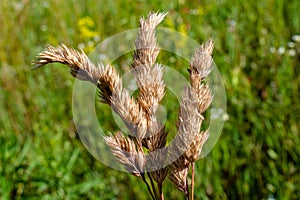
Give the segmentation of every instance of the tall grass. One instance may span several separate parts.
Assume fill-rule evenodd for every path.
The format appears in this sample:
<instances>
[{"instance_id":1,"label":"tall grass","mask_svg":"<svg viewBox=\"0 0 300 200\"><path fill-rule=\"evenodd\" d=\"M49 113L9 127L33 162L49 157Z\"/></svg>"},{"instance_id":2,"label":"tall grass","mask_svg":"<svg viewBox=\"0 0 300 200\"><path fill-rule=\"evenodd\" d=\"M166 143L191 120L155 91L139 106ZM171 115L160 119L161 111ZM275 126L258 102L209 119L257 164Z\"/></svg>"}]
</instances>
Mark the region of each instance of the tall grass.
<instances>
[{"instance_id":1,"label":"tall grass","mask_svg":"<svg viewBox=\"0 0 300 200\"><path fill-rule=\"evenodd\" d=\"M31 71L31 62L39 51L43 49L45 44L57 45L60 41L69 46L79 47L82 43L86 49L87 44L95 41L82 35L78 23L82 18L89 16L96 24L88 29L98 33L101 41L110 36L125 30L138 27L138 16L147 14L151 10L169 10L168 19L161 25L187 34L201 43L211 37L215 40L214 60L222 74L227 92L229 117L219 141L211 153L196 165L196 176L195 194L196 198L231 199L275 198L280 199L299 199L300 176L298 169L300 165L299 130L300 107L299 96L299 64L300 44L292 39L294 35L300 35L299 1L295 0L289 2L268 0L263 2L217 1L181 1L167 2L156 1L151 3L142 0L137 3L120 1L99 1L91 0L80 3L74 0L58 1L3 0L0 4L0 109L0 196L4 199L24 198L49 199L77 199L81 198L102 199L146 199L146 189L136 184L136 180L125 174L107 168L92 158L77 139L72 126L72 113L70 105L73 80L69 76L67 70L54 65L39 72ZM164 190L167 199L177 199L180 194L168 187ZM291 54L290 50L296 50L295 55ZM179 60L176 66L183 66ZM295 43L293 48L289 42ZM114 127L113 123L106 127Z\"/></svg>"}]
</instances>

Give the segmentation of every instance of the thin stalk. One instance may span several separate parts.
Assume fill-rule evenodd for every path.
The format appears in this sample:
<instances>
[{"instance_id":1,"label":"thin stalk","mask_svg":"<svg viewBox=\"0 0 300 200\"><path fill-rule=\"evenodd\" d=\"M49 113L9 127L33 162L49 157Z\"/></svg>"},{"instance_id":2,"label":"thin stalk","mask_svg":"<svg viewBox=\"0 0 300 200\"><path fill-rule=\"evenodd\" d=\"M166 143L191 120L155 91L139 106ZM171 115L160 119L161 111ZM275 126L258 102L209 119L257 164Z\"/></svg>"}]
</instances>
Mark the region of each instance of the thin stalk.
<instances>
[{"instance_id":1,"label":"thin stalk","mask_svg":"<svg viewBox=\"0 0 300 200\"><path fill-rule=\"evenodd\" d=\"M164 197L162 189L162 184L160 183L157 184L159 193L160 200L164 200Z\"/></svg>"},{"instance_id":2,"label":"thin stalk","mask_svg":"<svg viewBox=\"0 0 300 200\"><path fill-rule=\"evenodd\" d=\"M146 180L144 174L142 174L142 179L143 181L146 185L149 192L150 193L153 200L156 200L156 198L153 193L153 192L150 187L150 186Z\"/></svg>"},{"instance_id":3,"label":"thin stalk","mask_svg":"<svg viewBox=\"0 0 300 200\"><path fill-rule=\"evenodd\" d=\"M157 199L158 199L158 195L156 190L155 187L153 180L149 172L147 172L148 176L150 180L151 186L154 194L156 198Z\"/></svg>"},{"instance_id":4,"label":"thin stalk","mask_svg":"<svg viewBox=\"0 0 300 200\"><path fill-rule=\"evenodd\" d=\"M186 182L185 195L185 199L188 200L190 199L189 194L188 180L188 177L186 177Z\"/></svg>"},{"instance_id":5,"label":"thin stalk","mask_svg":"<svg viewBox=\"0 0 300 200\"><path fill-rule=\"evenodd\" d=\"M193 161L192 166L192 170L191 185L191 200L194 200L194 182L195 168L195 164Z\"/></svg>"}]
</instances>

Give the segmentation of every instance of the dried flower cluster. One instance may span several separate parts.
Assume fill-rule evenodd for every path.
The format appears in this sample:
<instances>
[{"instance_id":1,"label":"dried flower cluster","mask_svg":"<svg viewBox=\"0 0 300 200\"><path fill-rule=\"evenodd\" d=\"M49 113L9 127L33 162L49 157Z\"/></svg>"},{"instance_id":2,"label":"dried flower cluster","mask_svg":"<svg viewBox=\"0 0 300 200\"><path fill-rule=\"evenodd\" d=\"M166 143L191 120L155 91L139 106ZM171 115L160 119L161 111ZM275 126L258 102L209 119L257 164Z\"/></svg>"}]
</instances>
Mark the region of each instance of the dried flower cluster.
<instances>
[{"instance_id":1,"label":"dried flower cluster","mask_svg":"<svg viewBox=\"0 0 300 200\"><path fill-rule=\"evenodd\" d=\"M190 77L190 85L186 88L180 103L180 108L176 125L178 133L171 144L167 145L167 131L156 116L157 109L165 93L165 85L163 79L163 69L161 65L156 63L156 59L159 52L159 47L156 41L155 30L156 26L164 19L166 13L150 13L147 19L141 18L139 31L135 43L136 50L134 51L133 60L131 64L132 70L139 88L139 93L136 99L130 96L129 92L122 86L122 82L119 75L113 67L109 65L105 66L101 63L96 67L83 52L79 52L62 45L58 47L48 46L45 50L40 53L36 62L36 68L54 62L58 62L69 66L72 75L76 78L86 81L90 81L98 87L100 93L101 101L111 106L114 111L120 116L131 133L131 136L125 137L123 133L118 132L113 135L104 136L104 140L109 147L116 158L130 173L142 179L146 184L151 195L152 199L163 199L162 185L164 180L168 176L178 189L185 193L186 199L193 199L194 177L194 164L199 158L203 145L209 136L209 130L202 131L201 126L204 119L203 114L211 104L212 96L209 86L202 81L209 75L212 62L213 41L209 41L198 49L192 58L189 69ZM189 192L188 175L189 168L192 168L192 175L191 192ZM178 158L171 165L165 166L165 162L174 158Z\"/></svg>"}]
</instances>

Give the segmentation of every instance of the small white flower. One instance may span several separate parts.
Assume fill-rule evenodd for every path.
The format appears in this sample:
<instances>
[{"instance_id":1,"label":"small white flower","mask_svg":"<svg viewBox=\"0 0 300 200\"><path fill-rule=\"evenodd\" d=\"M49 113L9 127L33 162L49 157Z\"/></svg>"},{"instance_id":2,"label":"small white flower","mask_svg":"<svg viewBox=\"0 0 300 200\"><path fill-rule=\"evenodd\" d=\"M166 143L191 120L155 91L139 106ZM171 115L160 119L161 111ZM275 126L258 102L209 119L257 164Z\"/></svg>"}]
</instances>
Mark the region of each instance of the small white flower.
<instances>
[{"instance_id":1,"label":"small white flower","mask_svg":"<svg viewBox=\"0 0 300 200\"><path fill-rule=\"evenodd\" d=\"M82 43L81 43L79 44L78 45L78 49L83 50L85 47L86 46Z\"/></svg>"},{"instance_id":2,"label":"small white flower","mask_svg":"<svg viewBox=\"0 0 300 200\"><path fill-rule=\"evenodd\" d=\"M293 42L288 42L288 47L293 48L295 47L295 43Z\"/></svg>"},{"instance_id":3,"label":"small white flower","mask_svg":"<svg viewBox=\"0 0 300 200\"><path fill-rule=\"evenodd\" d=\"M14 3L14 6L13 4L15 11L17 11L17 12L22 10L24 8L24 4L21 2L17 2L19 3Z\"/></svg>"},{"instance_id":4,"label":"small white flower","mask_svg":"<svg viewBox=\"0 0 300 200\"><path fill-rule=\"evenodd\" d=\"M49 8L50 6L50 4L46 1L45 1L40 5L44 8Z\"/></svg>"},{"instance_id":5,"label":"small white flower","mask_svg":"<svg viewBox=\"0 0 300 200\"><path fill-rule=\"evenodd\" d=\"M231 25L229 26L236 26L236 21L234 20L230 20L229 24Z\"/></svg>"},{"instance_id":6,"label":"small white flower","mask_svg":"<svg viewBox=\"0 0 300 200\"><path fill-rule=\"evenodd\" d=\"M271 46L269 50L270 52L271 53L275 53L276 51L276 49L273 45L272 48Z\"/></svg>"},{"instance_id":7,"label":"small white flower","mask_svg":"<svg viewBox=\"0 0 300 200\"><path fill-rule=\"evenodd\" d=\"M47 25L44 24L40 26L41 31L45 32L49 30L48 29Z\"/></svg>"},{"instance_id":8,"label":"small white flower","mask_svg":"<svg viewBox=\"0 0 300 200\"><path fill-rule=\"evenodd\" d=\"M283 47L279 47L278 49L278 53L281 55L285 53L285 48Z\"/></svg>"},{"instance_id":9,"label":"small white flower","mask_svg":"<svg viewBox=\"0 0 300 200\"><path fill-rule=\"evenodd\" d=\"M300 42L300 35L293 35L292 38L292 40L296 42Z\"/></svg>"},{"instance_id":10,"label":"small white flower","mask_svg":"<svg viewBox=\"0 0 300 200\"><path fill-rule=\"evenodd\" d=\"M290 49L288 52L288 55L291 56L295 56L296 55L296 51L294 49Z\"/></svg>"},{"instance_id":11,"label":"small white flower","mask_svg":"<svg viewBox=\"0 0 300 200\"><path fill-rule=\"evenodd\" d=\"M237 22L234 20L230 20L228 23L229 27L228 25L228 30L231 32L235 31Z\"/></svg>"},{"instance_id":12,"label":"small white flower","mask_svg":"<svg viewBox=\"0 0 300 200\"><path fill-rule=\"evenodd\" d=\"M100 40L100 36L97 35L93 37L93 39L95 42L99 42Z\"/></svg>"},{"instance_id":13,"label":"small white flower","mask_svg":"<svg viewBox=\"0 0 300 200\"><path fill-rule=\"evenodd\" d=\"M99 54L99 59L102 61L106 61L104 60L108 59L106 55L104 54Z\"/></svg>"},{"instance_id":14,"label":"small white flower","mask_svg":"<svg viewBox=\"0 0 300 200\"><path fill-rule=\"evenodd\" d=\"M189 12L191 15L198 15L199 13L198 9L190 9Z\"/></svg>"},{"instance_id":15,"label":"small white flower","mask_svg":"<svg viewBox=\"0 0 300 200\"><path fill-rule=\"evenodd\" d=\"M92 47L94 46L94 42L92 41L88 41L87 44L87 46Z\"/></svg>"},{"instance_id":16,"label":"small white flower","mask_svg":"<svg viewBox=\"0 0 300 200\"><path fill-rule=\"evenodd\" d=\"M228 113L226 113L223 109L219 109L213 108L211 110L211 118L212 120L221 119L223 121L225 121L229 120L229 116Z\"/></svg>"}]
</instances>

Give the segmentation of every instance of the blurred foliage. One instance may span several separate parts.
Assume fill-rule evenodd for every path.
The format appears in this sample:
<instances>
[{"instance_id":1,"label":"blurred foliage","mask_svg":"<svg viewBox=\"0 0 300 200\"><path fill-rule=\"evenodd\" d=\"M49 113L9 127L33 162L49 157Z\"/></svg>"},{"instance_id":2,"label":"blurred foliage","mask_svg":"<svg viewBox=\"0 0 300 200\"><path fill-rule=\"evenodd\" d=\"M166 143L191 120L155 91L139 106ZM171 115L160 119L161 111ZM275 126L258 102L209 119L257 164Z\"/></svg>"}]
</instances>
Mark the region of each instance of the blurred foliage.
<instances>
[{"instance_id":1,"label":"blurred foliage","mask_svg":"<svg viewBox=\"0 0 300 200\"><path fill-rule=\"evenodd\" d=\"M294 0L288 2L279 0L253 1L184 1L127 1L89 0L80 2L73 0L60 1L56 0L2 0L0 4L0 140L0 199L147 199L147 191L142 182L128 174L113 170L105 166L92 157L77 138L72 122L72 89L73 79L61 65L54 65L33 71L31 62L39 51L47 44L56 45L60 43L89 51L88 45L92 46L110 36L126 30L138 27L138 19L141 15L145 16L149 11L169 11L167 18L160 27L167 27L181 32L202 43L209 38L215 39L214 59L221 73L226 88L229 119L226 123L219 141L209 155L197 163L195 193L197 199L300 199L300 143L299 130L300 108L299 91L300 75L300 19L299 15L300 1ZM185 72L188 64L174 56L166 54L159 57L163 64L173 66L180 71ZM98 120L105 121L105 131L118 130L111 117L110 110L105 108ZM183 195L174 189L167 180L164 187L166 199L177 199ZM175 120L178 107L164 101L173 121ZM121 59L119 63L129 63Z\"/></svg>"}]
</instances>

